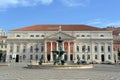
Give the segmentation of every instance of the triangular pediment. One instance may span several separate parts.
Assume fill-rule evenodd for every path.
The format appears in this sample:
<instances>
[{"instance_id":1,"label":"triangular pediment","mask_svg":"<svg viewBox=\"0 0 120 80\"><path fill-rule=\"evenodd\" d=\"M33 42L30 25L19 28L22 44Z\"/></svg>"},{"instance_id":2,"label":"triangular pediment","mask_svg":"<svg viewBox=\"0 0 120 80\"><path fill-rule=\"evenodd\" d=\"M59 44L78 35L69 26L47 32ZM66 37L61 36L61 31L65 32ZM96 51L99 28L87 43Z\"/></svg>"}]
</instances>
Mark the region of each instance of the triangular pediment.
<instances>
[{"instance_id":1,"label":"triangular pediment","mask_svg":"<svg viewBox=\"0 0 120 80\"><path fill-rule=\"evenodd\" d=\"M62 32L58 32L56 33L46 37L46 39L55 39L56 40L60 37L64 40L74 40L76 38L68 34Z\"/></svg>"}]
</instances>

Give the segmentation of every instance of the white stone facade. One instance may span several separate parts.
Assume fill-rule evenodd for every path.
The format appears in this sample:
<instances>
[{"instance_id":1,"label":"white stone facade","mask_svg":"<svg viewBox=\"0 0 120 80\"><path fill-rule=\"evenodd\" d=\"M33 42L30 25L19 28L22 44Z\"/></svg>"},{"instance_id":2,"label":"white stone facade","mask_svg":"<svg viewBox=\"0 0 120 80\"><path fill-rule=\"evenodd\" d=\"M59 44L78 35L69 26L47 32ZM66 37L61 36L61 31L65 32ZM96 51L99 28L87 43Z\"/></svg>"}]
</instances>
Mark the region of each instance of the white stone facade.
<instances>
[{"instance_id":1,"label":"white stone facade","mask_svg":"<svg viewBox=\"0 0 120 80\"><path fill-rule=\"evenodd\" d=\"M63 51L65 48L64 43L67 42L68 42L68 51L66 51L67 59L67 61L73 60L73 61L77 60L77 55L79 55L80 59L80 60L84 60L88 62L95 62L99 63L110 62L114 63L113 46L113 40L112 31L61 31L61 33L58 33L58 31L11 31L8 33L7 44L7 61L9 61L13 59L14 58L18 58L18 62L23 61L27 61L34 60L38 61L41 57L42 56L44 57L44 61L48 61L48 58L50 58L50 61L53 61L54 57L52 52L48 53L51 55L49 57L47 54L47 42L51 43L50 51L53 51L52 42L56 42L56 45L59 45L57 44L56 40L57 40L59 35L62 37L63 41ZM74 53L73 51L71 58L70 56L71 54L70 48L71 50L70 43L72 42L74 43L73 48ZM56 48L58 51L58 47L56 46ZM63 59L65 59L65 56L63 56Z\"/></svg>"}]
</instances>

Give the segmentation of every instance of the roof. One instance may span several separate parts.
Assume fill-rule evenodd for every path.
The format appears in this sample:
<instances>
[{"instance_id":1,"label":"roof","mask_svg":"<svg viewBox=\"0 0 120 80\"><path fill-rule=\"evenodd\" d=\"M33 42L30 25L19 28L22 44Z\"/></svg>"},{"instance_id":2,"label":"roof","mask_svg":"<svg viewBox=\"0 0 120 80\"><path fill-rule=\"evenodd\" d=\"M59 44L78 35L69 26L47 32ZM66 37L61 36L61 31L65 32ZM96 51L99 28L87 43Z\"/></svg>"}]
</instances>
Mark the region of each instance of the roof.
<instances>
[{"instance_id":1,"label":"roof","mask_svg":"<svg viewBox=\"0 0 120 80\"><path fill-rule=\"evenodd\" d=\"M113 35L119 36L120 32L120 28L119 30L115 30L113 31Z\"/></svg>"},{"instance_id":2,"label":"roof","mask_svg":"<svg viewBox=\"0 0 120 80\"><path fill-rule=\"evenodd\" d=\"M67 24L65 25L61 24L63 25L56 24L52 24L54 25L50 24L48 25L34 25L26 27L20 28L13 30L10 31L58 31L59 30L59 26L61 26L61 30L64 31L97 31L95 30L99 31L103 30L103 29L91 26L81 24L77 25L79 24L73 25L74 24L68 25Z\"/></svg>"},{"instance_id":3,"label":"roof","mask_svg":"<svg viewBox=\"0 0 120 80\"><path fill-rule=\"evenodd\" d=\"M0 38L7 38L7 36L0 36Z\"/></svg>"}]
</instances>

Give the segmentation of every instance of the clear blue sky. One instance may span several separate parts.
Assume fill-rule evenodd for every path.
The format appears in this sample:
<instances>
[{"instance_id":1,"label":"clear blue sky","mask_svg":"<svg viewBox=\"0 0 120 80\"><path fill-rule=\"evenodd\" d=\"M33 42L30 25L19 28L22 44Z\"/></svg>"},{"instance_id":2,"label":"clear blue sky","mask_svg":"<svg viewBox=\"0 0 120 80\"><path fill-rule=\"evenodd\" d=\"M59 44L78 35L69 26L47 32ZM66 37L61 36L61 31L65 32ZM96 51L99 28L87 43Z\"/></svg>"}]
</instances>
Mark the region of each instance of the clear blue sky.
<instances>
[{"instance_id":1,"label":"clear blue sky","mask_svg":"<svg viewBox=\"0 0 120 80\"><path fill-rule=\"evenodd\" d=\"M110 25L115 26L120 26L120 0L0 0L0 28L1 28L6 31L14 29L32 25L37 24L85 24L98 27L105 27Z\"/></svg>"}]
</instances>

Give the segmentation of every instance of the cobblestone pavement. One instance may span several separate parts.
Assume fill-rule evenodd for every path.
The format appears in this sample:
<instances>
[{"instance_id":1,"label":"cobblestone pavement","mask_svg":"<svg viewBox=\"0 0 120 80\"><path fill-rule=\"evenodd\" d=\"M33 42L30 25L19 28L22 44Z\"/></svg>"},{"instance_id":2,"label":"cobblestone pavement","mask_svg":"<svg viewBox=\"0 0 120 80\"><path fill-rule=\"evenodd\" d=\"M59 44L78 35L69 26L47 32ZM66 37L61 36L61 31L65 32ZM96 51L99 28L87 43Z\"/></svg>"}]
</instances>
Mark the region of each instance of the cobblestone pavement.
<instances>
[{"instance_id":1,"label":"cobblestone pavement","mask_svg":"<svg viewBox=\"0 0 120 80\"><path fill-rule=\"evenodd\" d=\"M32 69L24 68L28 65L24 63L10 63L10 65L8 66L0 66L0 80L120 80L120 65L112 65L98 64L94 64L94 68L90 69L80 69L68 70L64 69L66 70L52 69Z\"/></svg>"}]
</instances>

